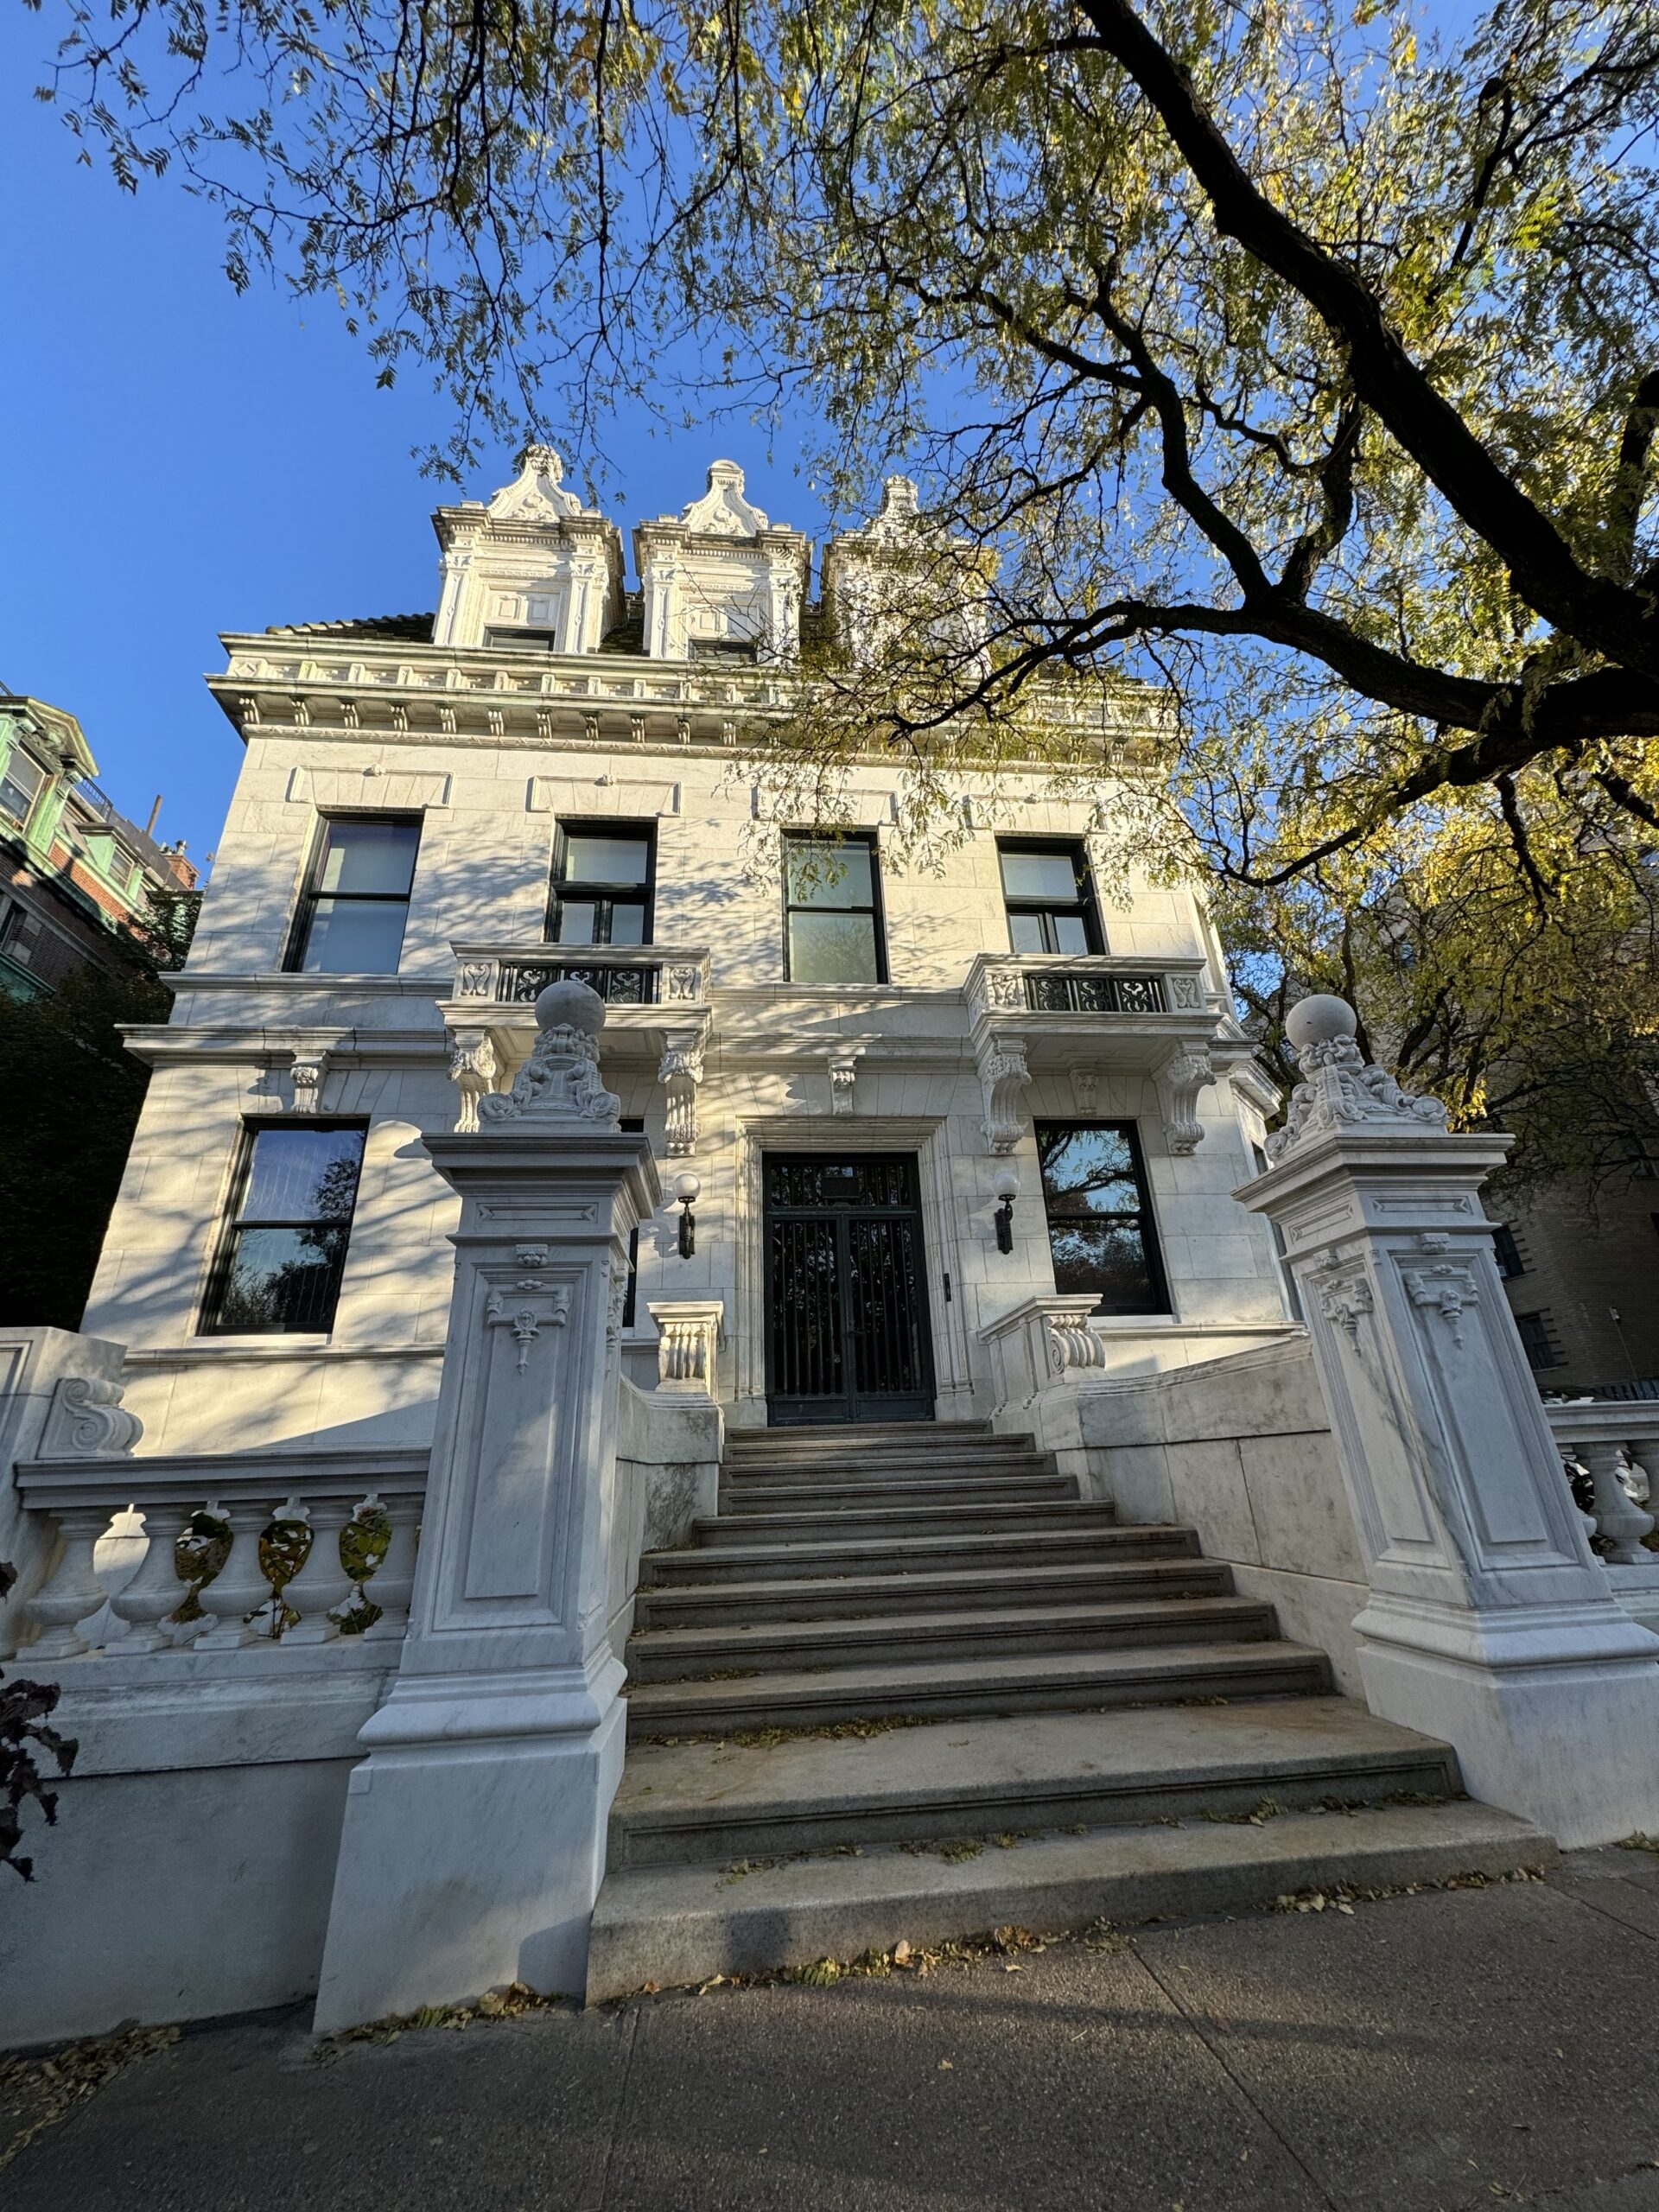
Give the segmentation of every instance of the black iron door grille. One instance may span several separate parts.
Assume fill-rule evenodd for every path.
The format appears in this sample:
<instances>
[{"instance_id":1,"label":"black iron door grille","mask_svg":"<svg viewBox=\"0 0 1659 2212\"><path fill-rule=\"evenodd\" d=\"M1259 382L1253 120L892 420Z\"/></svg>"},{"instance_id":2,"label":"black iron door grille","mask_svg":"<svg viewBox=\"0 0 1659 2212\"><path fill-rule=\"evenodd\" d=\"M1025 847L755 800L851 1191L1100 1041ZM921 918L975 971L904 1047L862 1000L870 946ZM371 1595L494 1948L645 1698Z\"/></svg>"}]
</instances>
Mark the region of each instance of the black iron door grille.
<instances>
[{"instance_id":1,"label":"black iron door grille","mask_svg":"<svg viewBox=\"0 0 1659 2212\"><path fill-rule=\"evenodd\" d=\"M869 1155L841 1160L767 1154L763 1162L768 1325L768 1397L772 1425L931 1419L933 1394L921 1227L914 1157Z\"/></svg>"}]
</instances>

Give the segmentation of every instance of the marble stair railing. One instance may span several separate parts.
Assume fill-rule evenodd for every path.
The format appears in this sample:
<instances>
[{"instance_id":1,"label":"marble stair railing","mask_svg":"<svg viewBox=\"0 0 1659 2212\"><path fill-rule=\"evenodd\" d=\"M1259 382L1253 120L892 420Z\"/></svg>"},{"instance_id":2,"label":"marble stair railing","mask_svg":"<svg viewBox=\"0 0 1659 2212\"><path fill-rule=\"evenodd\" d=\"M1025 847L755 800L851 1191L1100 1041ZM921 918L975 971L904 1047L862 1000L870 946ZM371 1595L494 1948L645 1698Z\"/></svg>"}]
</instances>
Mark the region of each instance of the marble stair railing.
<instances>
[{"instance_id":1,"label":"marble stair railing","mask_svg":"<svg viewBox=\"0 0 1659 2212\"><path fill-rule=\"evenodd\" d=\"M56 1532L56 1556L50 1574L25 1604L25 1618L38 1632L22 1649L29 1664L73 1660L94 1652L129 1658L181 1649L222 1654L278 1643L286 1649L402 1638L406 1624L425 1484L424 1453L376 1451L352 1453L213 1455L175 1459L92 1458L19 1463L16 1480L24 1509Z\"/></svg>"},{"instance_id":2,"label":"marble stair railing","mask_svg":"<svg viewBox=\"0 0 1659 2212\"><path fill-rule=\"evenodd\" d=\"M1605 1547L1604 1560L1611 1565L1659 1568L1659 1554L1645 1548L1643 1540L1655 1529L1650 1478L1659 1467L1659 1407L1647 1414L1640 1402L1598 1401L1545 1406L1547 1419L1564 1462L1577 1462L1587 1474L1594 1499L1588 1518Z\"/></svg>"}]
</instances>

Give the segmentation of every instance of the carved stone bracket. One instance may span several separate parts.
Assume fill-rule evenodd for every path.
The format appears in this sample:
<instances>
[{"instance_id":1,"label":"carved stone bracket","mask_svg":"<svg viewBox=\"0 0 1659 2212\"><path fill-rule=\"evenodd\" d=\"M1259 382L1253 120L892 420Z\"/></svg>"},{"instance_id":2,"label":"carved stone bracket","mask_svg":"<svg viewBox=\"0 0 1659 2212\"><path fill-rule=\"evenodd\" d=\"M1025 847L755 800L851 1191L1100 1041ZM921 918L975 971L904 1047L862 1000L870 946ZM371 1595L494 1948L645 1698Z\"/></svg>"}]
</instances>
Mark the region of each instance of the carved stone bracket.
<instances>
[{"instance_id":1,"label":"carved stone bracket","mask_svg":"<svg viewBox=\"0 0 1659 2212\"><path fill-rule=\"evenodd\" d=\"M1202 1045L1181 1044L1164 1058L1156 1072L1163 1127L1168 1149L1173 1155L1191 1155L1205 1135L1195 1109L1198 1092L1217 1081L1209 1052Z\"/></svg>"},{"instance_id":2,"label":"carved stone bracket","mask_svg":"<svg viewBox=\"0 0 1659 2212\"><path fill-rule=\"evenodd\" d=\"M327 1054L302 1052L295 1054L290 1069L294 1109L297 1113L315 1113L318 1111L327 1062Z\"/></svg>"},{"instance_id":3,"label":"carved stone bracket","mask_svg":"<svg viewBox=\"0 0 1659 2212\"><path fill-rule=\"evenodd\" d=\"M991 1041L980 1053L977 1068L986 1110L982 1128L991 1154L1001 1156L1014 1151L1025 1129L1020 1110L1021 1096L1031 1082L1024 1038L1004 1037Z\"/></svg>"},{"instance_id":4,"label":"carved stone bracket","mask_svg":"<svg viewBox=\"0 0 1659 2212\"><path fill-rule=\"evenodd\" d=\"M695 1154L698 1140L697 1092L703 1077L703 1061L700 1037L696 1032L669 1033L658 1068L658 1079L666 1091L666 1149L669 1158L689 1158Z\"/></svg>"},{"instance_id":5,"label":"carved stone bracket","mask_svg":"<svg viewBox=\"0 0 1659 2212\"><path fill-rule=\"evenodd\" d=\"M830 1090L832 1114L838 1116L851 1116L855 1109L855 1090L858 1058L861 1056L862 1047L831 1049L827 1062Z\"/></svg>"},{"instance_id":6,"label":"carved stone bracket","mask_svg":"<svg viewBox=\"0 0 1659 2212\"><path fill-rule=\"evenodd\" d=\"M493 1044L489 1035L452 1032L448 1074L461 1092L461 1106L455 1128L463 1134L476 1131L479 1127L479 1100L492 1092L499 1065Z\"/></svg>"},{"instance_id":7,"label":"carved stone bracket","mask_svg":"<svg viewBox=\"0 0 1659 2212\"><path fill-rule=\"evenodd\" d=\"M40 1452L43 1458L129 1456L143 1434L142 1420L121 1405L124 1386L116 1382L83 1377L62 1377L56 1382L41 1433Z\"/></svg>"},{"instance_id":8,"label":"carved stone bracket","mask_svg":"<svg viewBox=\"0 0 1659 2212\"><path fill-rule=\"evenodd\" d=\"M1092 1117L1096 1111L1099 1071L1095 1066L1075 1064L1069 1071L1074 1109L1080 1117Z\"/></svg>"}]
</instances>

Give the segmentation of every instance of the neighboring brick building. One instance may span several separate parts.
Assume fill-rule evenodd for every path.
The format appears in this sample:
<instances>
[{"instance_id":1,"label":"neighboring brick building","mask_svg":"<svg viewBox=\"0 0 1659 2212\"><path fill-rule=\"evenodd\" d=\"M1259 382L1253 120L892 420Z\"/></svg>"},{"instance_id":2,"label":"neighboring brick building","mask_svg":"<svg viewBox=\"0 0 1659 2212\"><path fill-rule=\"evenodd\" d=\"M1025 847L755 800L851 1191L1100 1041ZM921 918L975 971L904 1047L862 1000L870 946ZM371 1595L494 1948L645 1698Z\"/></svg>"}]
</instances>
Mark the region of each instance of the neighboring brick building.
<instances>
[{"instance_id":1,"label":"neighboring brick building","mask_svg":"<svg viewBox=\"0 0 1659 2212\"><path fill-rule=\"evenodd\" d=\"M122 815L92 780L98 770L77 719L67 711L24 696L0 694L0 988L23 998L53 991L74 968L89 963L109 967L137 955L165 968L181 960L198 899L196 870L180 848L169 850Z\"/></svg>"},{"instance_id":2,"label":"neighboring brick building","mask_svg":"<svg viewBox=\"0 0 1659 2212\"><path fill-rule=\"evenodd\" d=\"M1612 1395L1659 1377L1659 1143L1632 1136L1629 1173L1608 1179L1596 1196L1593 1215L1585 1198L1569 1188L1536 1192L1523 1205L1513 1205L1497 1241L1497 1257L1529 1360L1542 1391L1611 1390Z\"/></svg>"}]
</instances>

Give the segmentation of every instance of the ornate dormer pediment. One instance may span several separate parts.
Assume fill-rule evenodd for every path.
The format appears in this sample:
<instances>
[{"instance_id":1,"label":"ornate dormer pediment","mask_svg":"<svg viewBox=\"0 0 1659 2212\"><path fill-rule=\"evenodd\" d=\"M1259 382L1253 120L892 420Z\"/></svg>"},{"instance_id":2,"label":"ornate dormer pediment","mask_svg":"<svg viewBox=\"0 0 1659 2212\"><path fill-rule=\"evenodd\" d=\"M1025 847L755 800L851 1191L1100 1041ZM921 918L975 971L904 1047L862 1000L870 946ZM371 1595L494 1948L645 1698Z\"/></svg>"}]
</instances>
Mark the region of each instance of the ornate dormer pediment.
<instances>
[{"instance_id":1,"label":"ornate dormer pediment","mask_svg":"<svg viewBox=\"0 0 1659 2212\"><path fill-rule=\"evenodd\" d=\"M667 515L640 524L635 531L636 559L643 589L645 651L655 658L682 659L726 652L761 661L792 659L798 650L800 613L810 575L811 546L802 533L772 523L745 494L743 469L723 459L710 465L705 493L675 516Z\"/></svg>"},{"instance_id":2,"label":"ornate dormer pediment","mask_svg":"<svg viewBox=\"0 0 1659 2212\"><path fill-rule=\"evenodd\" d=\"M690 531L724 537L754 537L770 528L768 515L747 499L744 489L745 480L743 468L730 461L718 460L709 466L706 492L683 510L678 521Z\"/></svg>"},{"instance_id":3,"label":"ornate dormer pediment","mask_svg":"<svg viewBox=\"0 0 1659 2212\"><path fill-rule=\"evenodd\" d=\"M528 646L569 655L593 652L625 603L621 536L615 524L563 486L563 461L552 448L537 443L524 451L515 481L499 489L487 504L474 501L439 510L433 521L443 550L442 596L433 638L439 645Z\"/></svg>"},{"instance_id":4,"label":"ornate dormer pediment","mask_svg":"<svg viewBox=\"0 0 1659 2212\"><path fill-rule=\"evenodd\" d=\"M837 535L825 549L823 591L840 642L855 661L868 664L896 649L904 652L907 632L925 654L943 645L952 655L979 653L985 638L985 600L993 566L992 559L967 540L950 537L928 522L922 513L917 484L906 475L893 474L885 479L880 510L868 524Z\"/></svg>"},{"instance_id":5,"label":"ornate dormer pediment","mask_svg":"<svg viewBox=\"0 0 1659 2212\"><path fill-rule=\"evenodd\" d=\"M487 512L495 521L554 522L565 516L583 512L580 498L563 488L563 462L555 449L543 444L527 447L520 462L520 474L513 483L497 491L488 504Z\"/></svg>"}]
</instances>

